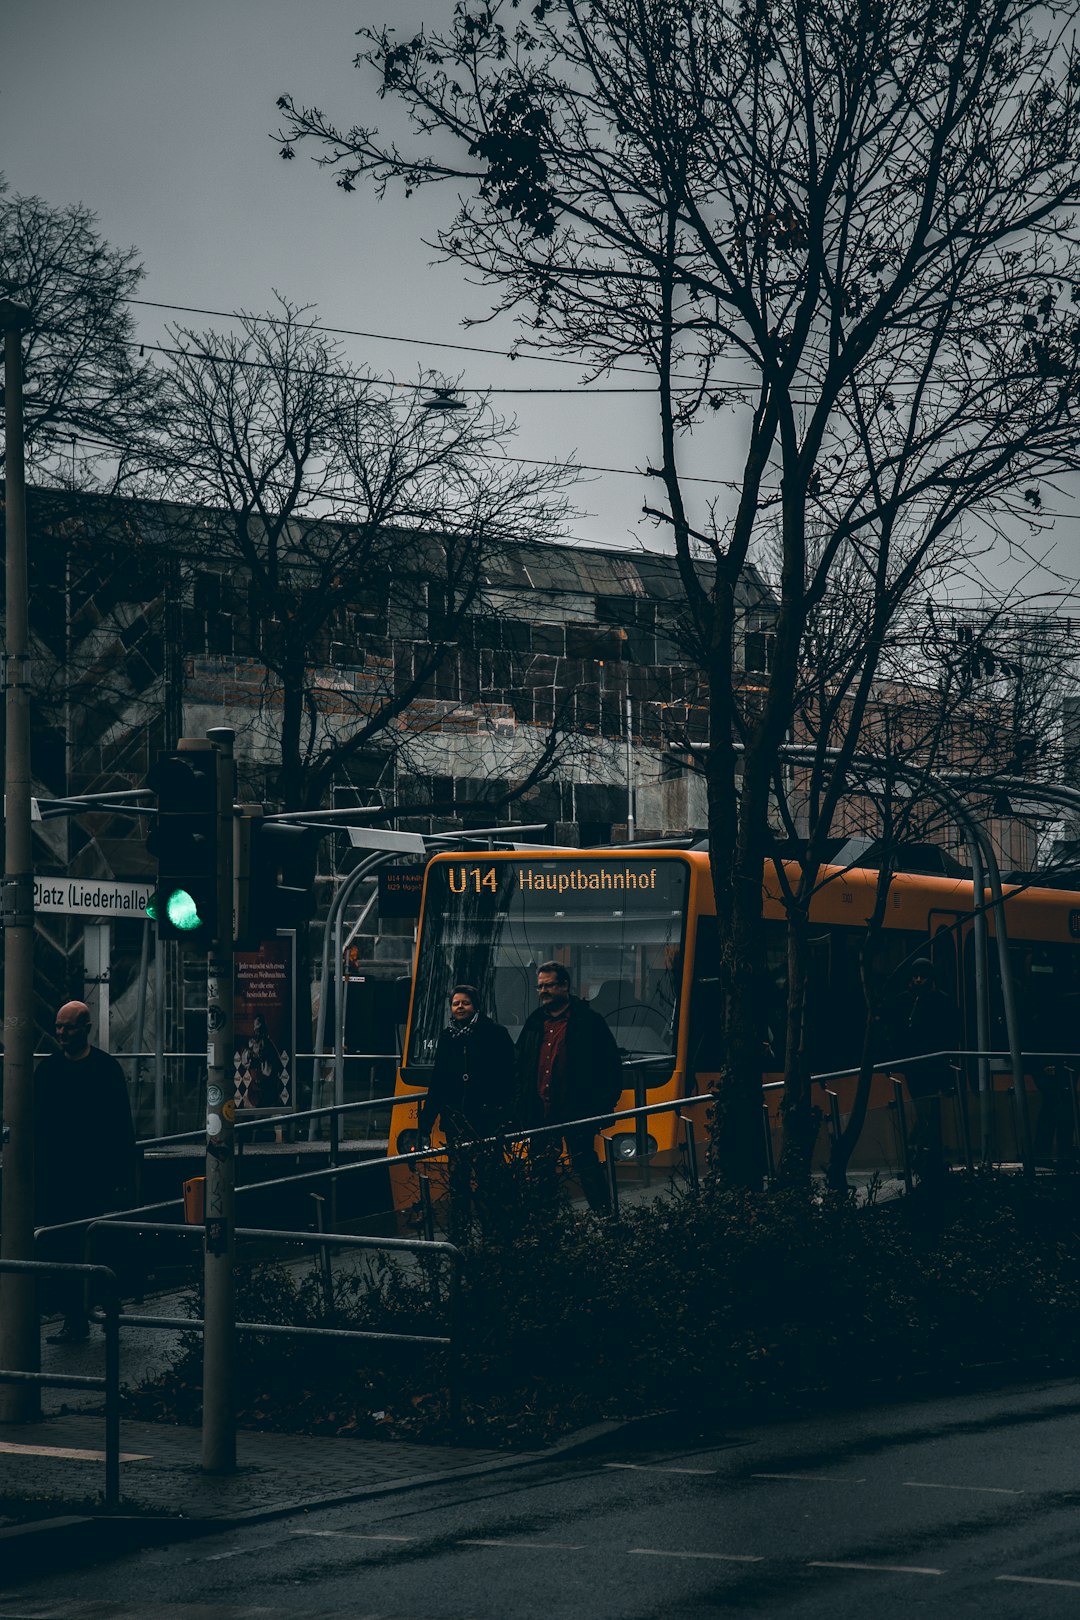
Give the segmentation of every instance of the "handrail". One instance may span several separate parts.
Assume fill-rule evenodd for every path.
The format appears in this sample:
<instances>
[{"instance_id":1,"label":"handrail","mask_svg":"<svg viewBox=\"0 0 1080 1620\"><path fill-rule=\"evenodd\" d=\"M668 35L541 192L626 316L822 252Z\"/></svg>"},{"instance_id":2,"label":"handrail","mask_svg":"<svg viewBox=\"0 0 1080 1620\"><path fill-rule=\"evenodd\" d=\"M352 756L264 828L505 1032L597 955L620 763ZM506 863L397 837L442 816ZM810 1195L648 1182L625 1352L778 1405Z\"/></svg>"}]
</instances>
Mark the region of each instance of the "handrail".
<instances>
[{"instance_id":1,"label":"handrail","mask_svg":"<svg viewBox=\"0 0 1080 1620\"><path fill-rule=\"evenodd\" d=\"M476 1143L497 1141L524 1142L534 1136L551 1135L593 1124L601 1131L622 1120L636 1120L716 1100L715 1093L702 1093L668 1102L655 1103L542 1127L504 1132L497 1136L476 1139ZM333 1162L324 1168L237 1186L236 1195L328 1180L370 1169L414 1164L427 1159L445 1157L445 1148L430 1148L367 1159L344 1167ZM331 1105L299 1115L267 1116L241 1124L252 1128L308 1116L335 1115L343 1111L421 1101L426 1091L417 1087L408 1093L364 1103ZM949 1049L934 1053L921 1053L874 1064L874 1072L886 1073L912 1063L943 1057L1008 1058L1010 1054L1002 1049ZM181 1207L184 1201L180 1197L108 1213L112 1216L134 1216ZM811 1075L811 1082L826 1087L830 1081L854 1077L861 1073L860 1064L843 1069ZM82 1228L88 1224L87 1218L39 1229L36 1235ZM1065 1058L1080 1055L1055 1052L1024 1053L1025 1058ZM783 1090L784 1081L763 1082L763 1092ZM201 1137L201 1132L185 1133L181 1140ZM161 1144L169 1138L152 1139ZM129 1220L122 1224L137 1224Z\"/></svg>"},{"instance_id":2,"label":"handrail","mask_svg":"<svg viewBox=\"0 0 1080 1620\"><path fill-rule=\"evenodd\" d=\"M897 1069L902 1070L917 1063L942 1058L955 1058L1010 1059L1009 1049L977 1049L952 1048L931 1052L925 1052L874 1062L871 1066L872 1073L888 1073ZM811 1082L823 1085L828 1081L858 1076L862 1071L862 1065L855 1065L848 1068L811 1075ZM1080 1063L1080 1053L1060 1051L1030 1051L1021 1054L1024 1059L1074 1059ZM784 1082L772 1082L773 1087Z\"/></svg>"},{"instance_id":3,"label":"handrail","mask_svg":"<svg viewBox=\"0 0 1080 1620\"><path fill-rule=\"evenodd\" d=\"M236 1332L268 1336L345 1339L400 1343L425 1343L446 1348L449 1355L449 1401L451 1426L457 1429L460 1412L460 1285L463 1257L458 1246L443 1240L359 1236L351 1234L288 1231L260 1228L235 1228L234 1238L287 1243L302 1243L327 1248L403 1251L432 1255L451 1264L451 1274L448 1304L449 1326L448 1334L388 1333L373 1330L290 1326L286 1324L234 1322ZM103 1217L89 1222L86 1233L87 1253L91 1252L95 1234L100 1230L187 1232L202 1237L204 1228L197 1226L177 1227L164 1223L127 1222ZM203 1318L173 1318L117 1313L116 1326L156 1327L175 1330L203 1330Z\"/></svg>"},{"instance_id":4,"label":"handrail","mask_svg":"<svg viewBox=\"0 0 1080 1620\"><path fill-rule=\"evenodd\" d=\"M234 1131L262 1129L268 1127L291 1125L300 1121L374 1109L387 1106L393 1107L401 1098L390 1096L337 1105L325 1105L318 1108L280 1114L260 1114L258 1118L235 1120ZM204 1127L189 1131L155 1138L139 1139L135 1145L139 1149L179 1144L188 1141L197 1141L205 1138L206 1132ZM415 1095L426 1095L425 1091L418 1090Z\"/></svg>"},{"instance_id":5,"label":"handrail","mask_svg":"<svg viewBox=\"0 0 1080 1620\"><path fill-rule=\"evenodd\" d=\"M400 1062L400 1055L393 1052L354 1052L346 1051L343 1055L346 1060ZM155 1058L160 1054L152 1050L111 1050L106 1053L118 1060L135 1058L142 1059ZM205 1047L197 1050L162 1050L160 1057L173 1059L205 1059ZM297 1051L291 1055L296 1058L333 1058L336 1054L332 1051L320 1053ZM32 1055L35 1060L58 1054L54 1052L35 1051ZM0 1046L0 1059L3 1055L3 1050Z\"/></svg>"},{"instance_id":6,"label":"handrail","mask_svg":"<svg viewBox=\"0 0 1080 1620\"><path fill-rule=\"evenodd\" d=\"M594 1124L602 1131L622 1119L633 1119L677 1110L715 1101L715 1093L699 1093L689 1097L563 1122L558 1125L511 1130L494 1136L476 1139L476 1145L482 1142L523 1142L537 1135L547 1135ZM277 1188L347 1176L366 1170L403 1164L409 1165L422 1160L445 1157L445 1148L429 1148L364 1160L350 1165L330 1165L324 1168L237 1186L235 1190L236 1198L251 1192L262 1193ZM124 1210L108 1212L99 1219L111 1219L182 1207L183 1198L175 1198ZM85 1218L35 1229L35 1238L56 1233L86 1228L96 1217ZM395 1101L419 1101L422 1093L417 1091ZM119 1225L136 1226L140 1223L127 1219L118 1219Z\"/></svg>"},{"instance_id":7,"label":"handrail","mask_svg":"<svg viewBox=\"0 0 1080 1620\"><path fill-rule=\"evenodd\" d=\"M0 1273L56 1274L94 1278L105 1284L106 1292L102 1318L105 1334L105 1371L104 1376L48 1373L39 1371L0 1370L0 1382L101 1391L105 1394L105 1445L104 1452L105 1486L104 1498L106 1509L119 1507L119 1327L120 1321L118 1280L112 1269L100 1264L9 1260L0 1260Z\"/></svg>"}]
</instances>

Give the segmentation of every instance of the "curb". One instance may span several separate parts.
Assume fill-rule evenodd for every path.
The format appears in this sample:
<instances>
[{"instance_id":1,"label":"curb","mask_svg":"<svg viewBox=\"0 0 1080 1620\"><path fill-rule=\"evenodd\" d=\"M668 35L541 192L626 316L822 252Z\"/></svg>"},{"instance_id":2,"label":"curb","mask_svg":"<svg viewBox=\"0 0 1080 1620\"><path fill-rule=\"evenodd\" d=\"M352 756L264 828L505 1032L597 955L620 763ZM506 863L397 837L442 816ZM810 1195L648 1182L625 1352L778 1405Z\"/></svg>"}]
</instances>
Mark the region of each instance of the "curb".
<instances>
[{"instance_id":1,"label":"curb","mask_svg":"<svg viewBox=\"0 0 1080 1620\"><path fill-rule=\"evenodd\" d=\"M0 1529L0 1591L46 1569L51 1573L98 1563L144 1547L175 1542L204 1532L204 1522L133 1515L69 1516L38 1520Z\"/></svg>"},{"instance_id":2,"label":"curb","mask_svg":"<svg viewBox=\"0 0 1080 1620\"><path fill-rule=\"evenodd\" d=\"M40 1571L78 1568L106 1561L132 1551L220 1533L240 1526L270 1522L295 1515L436 1485L474 1478L583 1454L638 1423L654 1421L655 1413L642 1418L604 1420L577 1430L539 1451L509 1453L506 1457L444 1471L430 1471L337 1494L319 1496L229 1515L194 1518L115 1514L67 1516L36 1520L0 1529L0 1591Z\"/></svg>"}]
</instances>

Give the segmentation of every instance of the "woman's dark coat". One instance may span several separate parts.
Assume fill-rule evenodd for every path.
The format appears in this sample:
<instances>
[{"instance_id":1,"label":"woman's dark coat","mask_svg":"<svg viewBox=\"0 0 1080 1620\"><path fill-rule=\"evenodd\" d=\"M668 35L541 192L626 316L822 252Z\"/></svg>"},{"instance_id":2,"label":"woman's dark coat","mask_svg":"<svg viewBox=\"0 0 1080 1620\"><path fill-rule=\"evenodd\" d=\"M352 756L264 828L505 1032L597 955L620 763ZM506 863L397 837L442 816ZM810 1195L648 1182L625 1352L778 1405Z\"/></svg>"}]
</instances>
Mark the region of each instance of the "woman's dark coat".
<instances>
[{"instance_id":1,"label":"woman's dark coat","mask_svg":"<svg viewBox=\"0 0 1080 1620\"><path fill-rule=\"evenodd\" d=\"M428 1092L420 1106L419 1128L427 1136L438 1118L445 1135L493 1134L509 1124L513 1109L515 1062L513 1041L505 1028L481 1013L472 1028L459 1036L447 1028L439 1036Z\"/></svg>"}]
</instances>

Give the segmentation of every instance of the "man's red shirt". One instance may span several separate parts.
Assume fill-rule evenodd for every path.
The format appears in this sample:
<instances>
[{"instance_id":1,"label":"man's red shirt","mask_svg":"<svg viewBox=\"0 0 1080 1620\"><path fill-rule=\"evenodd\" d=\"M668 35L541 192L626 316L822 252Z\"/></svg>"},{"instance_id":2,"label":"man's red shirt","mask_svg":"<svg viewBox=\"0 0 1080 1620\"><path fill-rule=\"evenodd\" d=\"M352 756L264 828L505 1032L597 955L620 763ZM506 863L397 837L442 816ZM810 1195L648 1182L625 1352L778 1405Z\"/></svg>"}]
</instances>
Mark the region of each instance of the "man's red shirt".
<instances>
[{"instance_id":1,"label":"man's red shirt","mask_svg":"<svg viewBox=\"0 0 1080 1620\"><path fill-rule=\"evenodd\" d=\"M537 1067L537 1087L543 1106L545 1118L550 1115L553 1099L565 1090L566 1040L569 1004L559 1014L545 1014L543 1037Z\"/></svg>"}]
</instances>

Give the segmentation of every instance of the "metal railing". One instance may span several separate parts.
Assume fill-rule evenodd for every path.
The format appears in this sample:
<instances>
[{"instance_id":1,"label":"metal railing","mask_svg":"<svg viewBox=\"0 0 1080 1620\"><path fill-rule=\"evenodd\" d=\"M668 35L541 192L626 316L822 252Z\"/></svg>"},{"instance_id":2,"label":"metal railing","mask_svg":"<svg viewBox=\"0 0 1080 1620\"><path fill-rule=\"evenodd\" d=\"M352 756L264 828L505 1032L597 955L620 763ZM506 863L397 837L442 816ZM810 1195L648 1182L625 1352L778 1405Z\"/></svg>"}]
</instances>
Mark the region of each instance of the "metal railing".
<instances>
[{"instance_id":1,"label":"metal railing","mask_svg":"<svg viewBox=\"0 0 1080 1620\"><path fill-rule=\"evenodd\" d=\"M948 1060L953 1080L948 1094L955 1101L964 1162L969 1171L974 1165L971 1125L968 1110L968 1094L979 1099L982 1112L980 1158L989 1163L989 1122L986 1112L987 1100L996 1093L991 1090L973 1089L965 1078L963 1064L966 1059L986 1063L1011 1061L1011 1052L1003 1049L953 1049L907 1055L873 1063L872 1073L885 1076L892 1086L893 1100L889 1107L895 1112L903 1178L907 1192L912 1190L913 1172L911 1141L907 1126L903 1074L922 1063ZM1074 1141L1080 1146L1080 1098L1076 1083L1080 1054L1073 1052L1030 1051L1019 1054L1026 1073L1029 1066L1044 1067L1049 1063L1059 1064L1067 1074ZM999 1095L1008 1095L1012 1101L1017 1148L1026 1175L1034 1171L1034 1154L1025 1099L1019 1095L1013 1080ZM828 1082L857 1078L863 1070L858 1065L811 1076L811 1082L822 1087L829 1102L831 1138L838 1139L842 1129L839 1098Z\"/></svg>"},{"instance_id":2,"label":"metal railing","mask_svg":"<svg viewBox=\"0 0 1080 1620\"><path fill-rule=\"evenodd\" d=\"M385 1108L392 1109L401 1099L391 1094L383 1097L336 1105L325 1105L317 1108L279 1113L261 1113L256 1117L235 1119L233 1129L236 1134L268 1129L289 1129L303 1121L330 1119L330 1144L335 1153L340 1145L340 1116ZM146 1150L198 1142L205 1139L206 1131L204 1126L187 1131L156 1137L139 1139L135 1146L140 1153Z\"/></svg>"},{"instance_id":3,"label":"metal railing","mask_svg":"<svg viewBox=\"0 0 1080 1620\"><path fill-rule=\"evenodd\" d=\"M56 1262L0 1260L0 1272L78 1277L104 1285L105 1293L101 1316L95 1318L103 1323L105 1336L105 1372L103 1376L0 1369L0 1382L15 1383L103 1392L105 1397L104 1500L106 1508L113 1509L119 1506L119 1423L120 1419L119 1372L119 1288L115 1273L104 1265Z\"/></svg>"},{"instance_id":4,"label":"metal railing","mask_svg":"<svg viewBox=\"0 0 1080 1620\"><path fill-rule=\"evenodd\" d=\"M326 1167L236 1186L237 1196L329 1181L335 1194L339 1179L366 1171L422 1164L425 1160L445 1158L446 1148L418 1148L405 1153L389 1154L343 1165L339 1157L341 1139L339 1115L418 1102L427 1092L418 1087L406 1094L238 1121L237 1130L283 1126L305 1119L330 1119L329 1163ZM622 1121L634 1121L637 1155L646 1162L644 1127L649 1116L691 1108L717 1100L716 1094L704 1093L542 1127L506 1132L497 1140L526 1143L532 1136L552 1136L593 1125L598 1135ZM958 1050L935 1053L919 1053L874 1063L874 1073L892 1076L894 1099L905 1184L911 1186L911 1152L903 1102L903 1085L892 1071L937 1058L1007 1060L1010 1054L1003 1050ZM842 1128L838 1098L829 1083L859 1076L859 1065L815 1074L810 1079L827 1093L832 1136ZM107 1218L123 1219L124 1224L135 1225L135 1217L184 1208L182 1196L109 1212ZM765 1175L771 1180L776 1171L770 1114L767 1102L763 1104L763 1150ZM695 1138L684 1117L684 1150L690 1183L696 1188L699 1182ZM970 1128L959 1073L954 1083L961 1110L966 1162L971 1162ZM167 1137L142 1140L141 1148L203 1139L204 1132L194 1131ZM1043 1063L1070 1057L1077 1060L1077 1054L1039 1052L1023 1054L1026 1061ZM38 1236L87 1227L88 1218L40 1229ZM1071 1090L1076 1140L1080 1145L1080 1104L1074 1078ZM604 1147L610 1187L614 1175L613 1146ZM1019 1140L1026 1151L1022 1117L1014 1094ZM783 1081L764 1083L763 1092L783 1090ZM660 1059L648 1057L639 1061L643 1070ZM643 1078L635 1077L635 1094L643 1091ZM430 1212L422 1213L427 1229L431 1229Z\"/></svg>"},{"instance_id":5,"label":"metal railing","mask_svg":"<svg viewBox=\"0 0 1080 1620\"><path fill-rule=\"evenodd\" d=\"M441 1240L371 1237L335 1233L287 1231L259 1228L236 1228L234 1238L279 1244L304 1244L329 1249L407 1252L450 1263L450 1283L447 1302L448 1328L447 1334L396 1333L365 1329L327 1328L268 1323L235 1322L235 1332L251 1335L424 1344L446 1348L448 1355L448 1400L450 1424L456 1432L460 1417L460 1294L462 1254L454 1244ZM166 1223L132 1222L103 1217L89 1222L86 1234L87 1254L91 1253L96 1234L104 1230L120 1230L126 1233L156 1231L176 1236L177 1232L203 1238L202 1226L177 1226ZM184 1331L202 1331L204 1320L194 1317L172 1318L140 1313L118 1313L116 1325Z\"/></svg>"}]
</instances>

